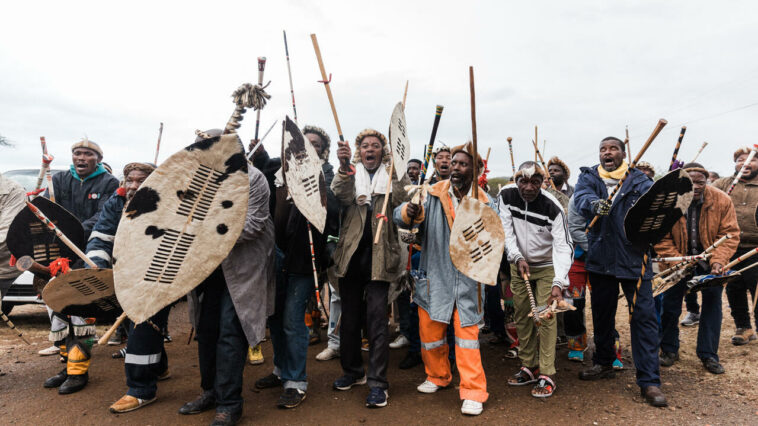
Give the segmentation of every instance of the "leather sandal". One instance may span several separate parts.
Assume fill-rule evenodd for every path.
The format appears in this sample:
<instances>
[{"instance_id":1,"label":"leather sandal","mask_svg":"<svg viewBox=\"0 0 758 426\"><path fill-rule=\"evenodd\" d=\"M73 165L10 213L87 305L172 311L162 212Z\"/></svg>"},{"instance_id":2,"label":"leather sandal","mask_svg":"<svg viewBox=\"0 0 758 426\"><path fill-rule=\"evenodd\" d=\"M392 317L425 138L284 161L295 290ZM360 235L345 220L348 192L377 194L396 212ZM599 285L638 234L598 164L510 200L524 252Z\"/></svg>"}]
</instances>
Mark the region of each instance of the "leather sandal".
<instances>
[{"instance_id":1,"label":"leather sandal","mask_svg":"<svg viewBox=\"0 0 758 426\"><path fill-rule=\"evenodd\" d=\"M539 373L539 368L535 368L534 370L522 366L518 372L511 377L508 381L508 385L515 386L522 386L538 382L537 376Z\"/></svg>"}]
</instances>

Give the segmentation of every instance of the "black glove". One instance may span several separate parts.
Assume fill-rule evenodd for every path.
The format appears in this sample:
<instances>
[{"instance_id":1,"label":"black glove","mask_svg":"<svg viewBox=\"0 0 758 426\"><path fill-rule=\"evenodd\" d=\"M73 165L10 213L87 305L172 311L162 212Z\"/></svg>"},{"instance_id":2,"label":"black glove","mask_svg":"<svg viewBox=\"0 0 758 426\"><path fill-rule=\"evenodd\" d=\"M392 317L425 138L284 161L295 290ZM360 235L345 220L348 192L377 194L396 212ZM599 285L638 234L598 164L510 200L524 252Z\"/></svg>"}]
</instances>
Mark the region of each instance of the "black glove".
<instances>
[{"instance_id":1,"label":"black glove","mask_svg":"<svg viewBox=\"0 0 758 426\"><path fill-rule=\"evenodd\" d=\"M592 208L594 213L599 216L607 216L611 208L611 203L603 199L599 199L592 202Z\"/></svg>"}]
</instances>

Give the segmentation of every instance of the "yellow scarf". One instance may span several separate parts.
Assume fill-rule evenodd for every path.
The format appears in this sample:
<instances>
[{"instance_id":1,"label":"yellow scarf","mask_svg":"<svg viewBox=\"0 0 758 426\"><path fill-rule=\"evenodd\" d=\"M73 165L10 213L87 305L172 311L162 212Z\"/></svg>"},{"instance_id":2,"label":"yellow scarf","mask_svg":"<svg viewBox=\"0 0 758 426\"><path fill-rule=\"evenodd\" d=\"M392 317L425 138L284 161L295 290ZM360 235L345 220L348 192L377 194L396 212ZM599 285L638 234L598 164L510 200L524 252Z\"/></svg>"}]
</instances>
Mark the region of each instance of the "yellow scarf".
<instances>
[{"instance_id":1,"label":"yellow scarf","mask_svg":"<svg viewBox=\"0 0 758 426\"><path fill-rule=\"evenodd\" d=\"M623 178L629 167L628 163L624 160L621 165L615 170L610 172L605 170L601 165L598 165L598 173L602 179L612 179L619 180Z\"/></svg>"}]
</instances>

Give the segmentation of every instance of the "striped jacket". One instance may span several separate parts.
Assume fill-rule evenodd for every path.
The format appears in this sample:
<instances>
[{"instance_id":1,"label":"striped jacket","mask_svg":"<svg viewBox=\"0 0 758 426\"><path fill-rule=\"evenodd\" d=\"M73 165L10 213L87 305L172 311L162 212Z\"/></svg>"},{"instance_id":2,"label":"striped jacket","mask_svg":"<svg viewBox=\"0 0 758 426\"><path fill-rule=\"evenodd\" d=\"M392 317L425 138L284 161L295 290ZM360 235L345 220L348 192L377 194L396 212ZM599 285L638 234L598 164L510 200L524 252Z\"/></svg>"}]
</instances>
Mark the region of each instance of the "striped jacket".
<instances>
[{"instance_id":1,"label":"striped jacket","mask_svg":"<svg viewBox=\"0 0 758 426\"><path fill-rule=\"evenodd\" d=\"M86 255L100 268L110 268L112 263L112 253L115 236L126 201L124 188L119 188L104 204L98 219L93 228L88 240L86 250Z\"/></svg>"},{"instance_id":2,"label":"striped jacket","mask_svg":"<svg viewBox=\"0 0 758 426\"><path fill-rule=\"evenodd\" d=\"M541 194L532 202L527 202L521 197L515 184L511 184L502 189L498 197L498 209L506 237L505 245L508 261L514 264L523 259L532 267L540 267L553 266L555 273L552 285L558 285L564 288L568 287L568 273L573 260L573 248L565 213L557 199L545 190L541 190Z\"/></svg>"}]
</instances>

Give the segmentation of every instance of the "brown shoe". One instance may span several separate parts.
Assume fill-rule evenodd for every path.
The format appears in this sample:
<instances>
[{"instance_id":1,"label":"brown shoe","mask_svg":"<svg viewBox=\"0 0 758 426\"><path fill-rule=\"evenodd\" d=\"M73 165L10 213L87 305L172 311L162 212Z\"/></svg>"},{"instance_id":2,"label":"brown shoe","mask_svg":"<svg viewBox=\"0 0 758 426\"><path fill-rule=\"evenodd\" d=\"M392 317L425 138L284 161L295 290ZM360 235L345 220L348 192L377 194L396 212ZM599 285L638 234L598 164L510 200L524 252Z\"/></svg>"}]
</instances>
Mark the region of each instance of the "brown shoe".
<instances>
[{"instance_id":1,"label":"brown shoe","mask_svg":"<svg viewBox=\"0 0 758 426\"><path fill-rule=\"evenodd\" d=\"M646 402L652 406L657 407L666 407L668 404L665 396L658 386L649 386L641 390L641 395L645 398Z\"/></svg>"},{"instance_id":2,"label":"brown shoe","mask_svg":"<svg viewBox=\"0 0 758 426\"><path fill-rule=\"evenodd\" d=\"M128 395L124 395L124 396L114 403L108 410L112 413L124 413L136 410L155 401L157 397L153 397L152 399L145 400Z\"/></svg>"},{"instance_id":3,"label":"brown shoe","mask_svg":"<svg viewBox=\"0 0 758 426\"><path fill-rule=\"evenodd\" d=\"M737 346L744 345L752 341L758 339L755 332L752 328L737 328L735 335L731 339L731 343Z\"/></svg>"}]
</instances>

